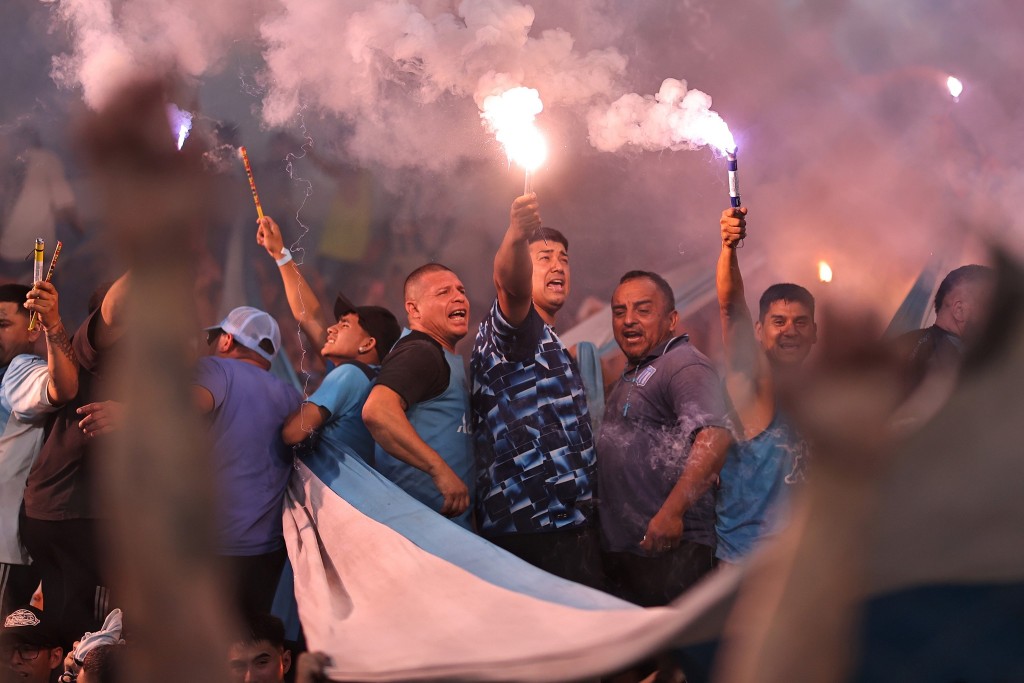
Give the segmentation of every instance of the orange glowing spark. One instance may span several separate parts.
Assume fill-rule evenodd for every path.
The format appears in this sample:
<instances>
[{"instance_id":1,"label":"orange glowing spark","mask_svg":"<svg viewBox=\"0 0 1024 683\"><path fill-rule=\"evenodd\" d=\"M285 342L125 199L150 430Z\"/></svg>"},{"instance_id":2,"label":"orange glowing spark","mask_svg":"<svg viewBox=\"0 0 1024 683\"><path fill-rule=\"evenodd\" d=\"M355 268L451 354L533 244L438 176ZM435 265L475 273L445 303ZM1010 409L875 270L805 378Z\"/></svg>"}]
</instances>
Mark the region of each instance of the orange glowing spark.
<instances>
[{"instance_id":1,"label":"orange glowing spark","mask_svg":"<svg viewBox=\"0 0 1024 683\"><path fill-rule=\"evenodd\" d=\"M962 82L957 78L951 75L947 78L946 85L951 96L956 100L962 94L964 87Z\"/></svg>"},{"instance_id":2,"label":"orange glowing spark","mask_svg":"<svg viewBox=\"0 0 1024 683\"><path fill-rule=\"evenodd\" d=\"M832 269L827 262L822 260L818 264L819 278L822 283L830 283L833 278L833 273Z\"/></svg>"}]
</instances>

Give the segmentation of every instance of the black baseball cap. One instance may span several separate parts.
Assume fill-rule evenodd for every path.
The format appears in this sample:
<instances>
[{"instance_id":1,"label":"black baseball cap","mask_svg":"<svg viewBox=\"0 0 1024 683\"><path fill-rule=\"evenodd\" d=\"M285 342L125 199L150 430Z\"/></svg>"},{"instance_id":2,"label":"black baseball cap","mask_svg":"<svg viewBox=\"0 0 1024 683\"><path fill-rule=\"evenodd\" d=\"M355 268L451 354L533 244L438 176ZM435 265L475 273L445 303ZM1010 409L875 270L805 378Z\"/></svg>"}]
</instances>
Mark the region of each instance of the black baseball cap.
<instances>
[{"instance_id":1,"label":"black baseball cap","mask_svg":"<svg viewBox=\"0 0 1024 683\"><path fill-rule=\"evenodd\" d=\"M343 294L339 293L335 302L334 309L335 318L339 319L343 316L350 313L356 313L359 319L360 326L372 337L376 340L376 347L378 351L378 356L381 362L397 341L401 335L401 328L394 314L386 308L378 306L356 306L348 299Z\"/></svg>"},{"instance_id":2,"label":"black baseball cap","mask_svg":"<svg viewBox=\"0 0 1024 683\"><path fill-rule=\"evenodd\" d=\"M61 641L46 619L44 612L31 606L25 606L14 610L5 618L3 627L0 631L0 643L10 645L27 644L45 648L58 646Z\"/></svg>"}]
</instances>

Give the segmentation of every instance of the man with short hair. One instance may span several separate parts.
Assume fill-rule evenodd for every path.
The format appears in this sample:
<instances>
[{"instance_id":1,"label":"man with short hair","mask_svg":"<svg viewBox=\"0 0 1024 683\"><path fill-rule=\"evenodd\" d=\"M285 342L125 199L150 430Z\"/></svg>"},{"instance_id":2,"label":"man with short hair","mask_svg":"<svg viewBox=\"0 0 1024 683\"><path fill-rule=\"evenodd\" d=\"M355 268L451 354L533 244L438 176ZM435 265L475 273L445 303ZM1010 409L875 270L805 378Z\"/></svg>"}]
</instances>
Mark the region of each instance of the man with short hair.
<instances>
[{"instance_id":1,"label":"man with short hair","mask_svg":"<svg viewBox=\"0 0 1024 683\"><path fill-rule=\"evenodd\" d=\"M91 649L85 656L75 683L127 683L124 678L125 644L104 644Z\"/></svg>"},{"instance_id":2,"label":"man with short hair","mask_svg":"<svg viewBox=\"0 0 1024 683\"><path fill-rule=\"evenodd\" d=\"M60 645L60 637L58 631L51 626L52 618L34 607L26 605L15 610L5 617L3 628L0 632L0 657L3 661L3 665L13 671L15 676L26 683L49 683L53 680L55 671L63 664L63 649Z\"/></svg>"},{"instance_id":3,"label":"man with short hair","mask_svg":"<svg viewBox=\"0 0 1024 683\"><path fill-rule=\"evenodd\" d=\"M778 409L775 392L779 381L791 381L797 376L817 340L814 298L806 288L790 283L774 284L765 291L760 300L758 320L754 321L746 304L744 287L737 256L737 248L746 235L747 208L724 210L720 219L722 246L717 268L716 280L724 342L727 393L735 410L737 445L721 470L717 509L718 559L728 562L737 562L749 553L757 542L772 531L777 523L777 501L787 487L803 480L806 463L806 445Z\"/></svg>"},{"instance_id":4,"label":"man with short hair","mask_svg":"<svg viewBox=\"0 0 1024 683\"><path fill-rule=\"evenodd\" d=\"M248 618L247 631L242 637L231 644L228 657L232 683L282 683L285 679L285 674L290 670L292 662L292 652L285 648L284 627L280 619L269 614L259 614Z\"/></svg>"},{"instance_id":5,"label":"man with short hair","mask_svg":"<svg viewBox=\"0 0 1024 683\"><path fill-rule=\"evenodd\" d=\"M329 450L335 453L353 452L370 465L374 464L375 443L362 421L362 408L382 361L400 336L401 329L393 313L381 306L356 306L339 292L334 307L334 324L328 321L321 305L286 248L278 225L268 216L260 217L257 240L277 262L291 311L303 332L318 347L313 351L336 366L328 372L321 384L284 423L282 436L286 444L296 445L316 434L315 447Z\"/></svg>"},{"instance_id":6,"label":"man with short hair","mask_svg":"<svg viewBox=\"0 0 1024 683\"><path fill-rule=\"evenodd\" d=\"M594 438L581 372L572 355L555 332L556 318L570 292L569 242L560 231L542 226L536 194L518 197L511 206L509 227L493 262L496 299L478 331L471 359L473 428L477 449L477 517L481 534L524 560L558 576L597 587L603 586L600 569L600 543L592 509L596 469Z\"/></svg>"},{"instance_id":7,"label":"man with short hair","mask_svg":"<svg viewBox=\"0 0 1024 683\"><path fill-rule=\"evenodd\" d=\"M379 471L416 499L468 529L472 528L470 510L473 469L472 437L469 426L469 400L462 357L455 353L455 346L468 332L469 304L462 282L454 272L442 264L430 263L415 270L407 277L404 288L405 305L410 331L398 341L385 359L375 384L365 402L362 413L364 422L377 443L376 466Z\"/></svg>"},{"instance_id":8,"label":"man with short hair","mask_svg":"<svg viewBox=\"0 0 1024 683\"><path fill-rule=\"evenodd\" d=\"M897 347L911 367L913 383L917 384L931 371L950 371L958 368L963 356L965 345L970 343L977 335L987 312L994 288L995 278L994 271L986 266L971 264L952 270L941 282L934 299L935 321L932 326L902 335L896 342Z\"/></svg>"},{"instance_id":9,"label":"man with short hair","mask_svg":"<svg viewBox=\"0 0 1024 683\"><path fill-rule=\"evenodd\" d=\"M714 567L715 522L713 485L731 444L727 406L721 381L710 360L690 345L686 335L675 336L678 315L671 286L657 273L633 270L624 274L612 297L612 321L614 338L628 360L625 371L609 392L599 445L600 522L612 592L643 606L664 605L679 595Z\"/></svg>"},{"instance_id":10,"label":"man with short hair","mask_svg":"<svg viewBox=\"0 0 1024 683\"><path fill-rule=\"evenodd\" d=\"M217 326L206 328L213 355L200 359L194 381L194 398L202 413L210 415L214 471L218 487L218 528L220 536L220 554L227 559L235 588L237 606L243 615L269 612L286 555L282 531L283 500L293 461L291 449L282 442L281 430L284 419L298 407L301 397L297 390L269 372L272 360L280 347L280 330L272 317L257 308L244 306L233 309Z\"/></svg>"},{"instance_id":11,"label":"man with short hair","mask_svg":"<svg viewBox=\"0 0 1024 683\"><path fill-rule=\"evenodd\" d=\"M0 606L6 614L13 606L28 603L39 582L39 576L32 566L19 534L19 514L22 504L26 479L42 445L46 418L64 403L72 399L78 391L78 365L60 318L57 290L50 282L40 282L31 288L16 284L0 285ZM37 340L43 334L46 339L46 359L35 354ZM32 313L39 313L40 317L33 330L28 330Z\"/></svg>"}]
</instances>

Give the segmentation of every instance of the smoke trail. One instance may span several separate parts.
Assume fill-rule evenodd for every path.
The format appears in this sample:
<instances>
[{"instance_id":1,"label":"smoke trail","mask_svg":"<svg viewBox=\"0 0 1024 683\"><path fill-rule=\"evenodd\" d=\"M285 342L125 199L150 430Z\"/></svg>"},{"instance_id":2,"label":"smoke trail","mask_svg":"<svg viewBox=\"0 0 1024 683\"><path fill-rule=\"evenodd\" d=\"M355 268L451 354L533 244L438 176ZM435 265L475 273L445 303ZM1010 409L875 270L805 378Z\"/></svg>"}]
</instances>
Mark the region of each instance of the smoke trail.
<instances>
[{"instance_id":1,"label":"smoke trail","mask_svg":"<svg viewBox=\"0 0 1024 683\"><path fill-rule=\"evenodd\" d=\"M406 1L373 3L285 0L283 12L264 21L260 31L269 48L265 51L268 91L263 104L263 117L269 125L284 124L305 104L354 120L357 125L349 148L359 157L396 167L415 165L434 169L450 166L460 158L482 158L486 153L476 113L465 100L471 96L479 109L486 98L524 84L536 89L549 106L568 106L588 102L608 92L619 92L627 58L613 48L577 53L572 36L562 29L549 29L530 36L536 14L530 6L510 0L462 0L453 11L430 11ZM457 132L446 137L422 134L431 129Z\"/></svg>"},{"instance_id":2,"label":"smoke trail","mask_svg":"<svg viewBox=\"0 0 1024 683\"><path fill-rule=\"evenodd\" d=\"M724 120L711 109L711 96L699 90L688 89L685 81L669 78L664 80L658 93L652 97L631 93L622 96L606 108L592 108L587 117L590 140L596 149L614 153L627 145L648 151L697 149L710 144L723 152L735 146Z\"/></svg>"},{"instance_id":3,"label":"smoke trail","mask_svg":"<svg viewBox=\"0 0 1024 683\"><path fill-rule=\"evenodd\" d=\"M57 84L69 88L81 88L85 103L93 108L101 108L115 91L132 80L174 68L186 76L196 78L218 70L235 41L248 40L254 36L253 16L261 16L271 4L271 0L219 0L215 3L196 0L177 0L171 3L160 0L130 0L115 3L110 0L43 0L52 5L57 16L66 23L75 39L72 52L54 56L51 75Z\"/></svg>"}]
</instances>

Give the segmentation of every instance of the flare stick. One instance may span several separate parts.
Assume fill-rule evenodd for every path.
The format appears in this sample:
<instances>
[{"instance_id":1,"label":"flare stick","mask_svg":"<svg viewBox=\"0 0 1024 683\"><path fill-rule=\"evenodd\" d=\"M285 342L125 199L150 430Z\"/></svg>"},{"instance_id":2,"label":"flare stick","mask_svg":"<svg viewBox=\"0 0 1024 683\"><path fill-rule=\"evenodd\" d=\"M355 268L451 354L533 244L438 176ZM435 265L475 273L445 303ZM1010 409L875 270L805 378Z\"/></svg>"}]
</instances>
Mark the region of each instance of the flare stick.
<instances>
[{"instance_id":1,"label":"flare stick","mask_svg":"<svg viewBox=\"0 0 1024 683\"><path fill-rule=\"evenodd\" d=\"M736 149L731 150L733 151L727 153L729 184L729 194L732 207L737 208L741 206L741 201L739 191L738 169Z\"/></svg>"},{"instance_id":2,"label":"flare stick","mask_svg":"<svg viewBox=\"0 0 1024 683\"><path fill-rule=\"evenodd\" d=\"M55 247L48 270L45 277L45 282L50 282L53 276L56 264L62 249L62 242L58 240ZM34 330L37 318L37 314L34 310L30 317L28 329L30 331ZM39 278L37 278L33 281L38 281L42 279L41 270L41 250L40 255L37 261ZM37 247L42 241L37 239Z\"/></svg>"},{"instance_id":3,"label":"flare stick","mask_svg":"<svg viewBox=\"0 0 1024 683\"><path fill-rule=\"evenodd\" d=\"M262 219L264 215L258 195L246 148L244 146L240 147L240 151L250 186L255 205L257 211L258 217Z\"/></svg>"}]
</instances>

